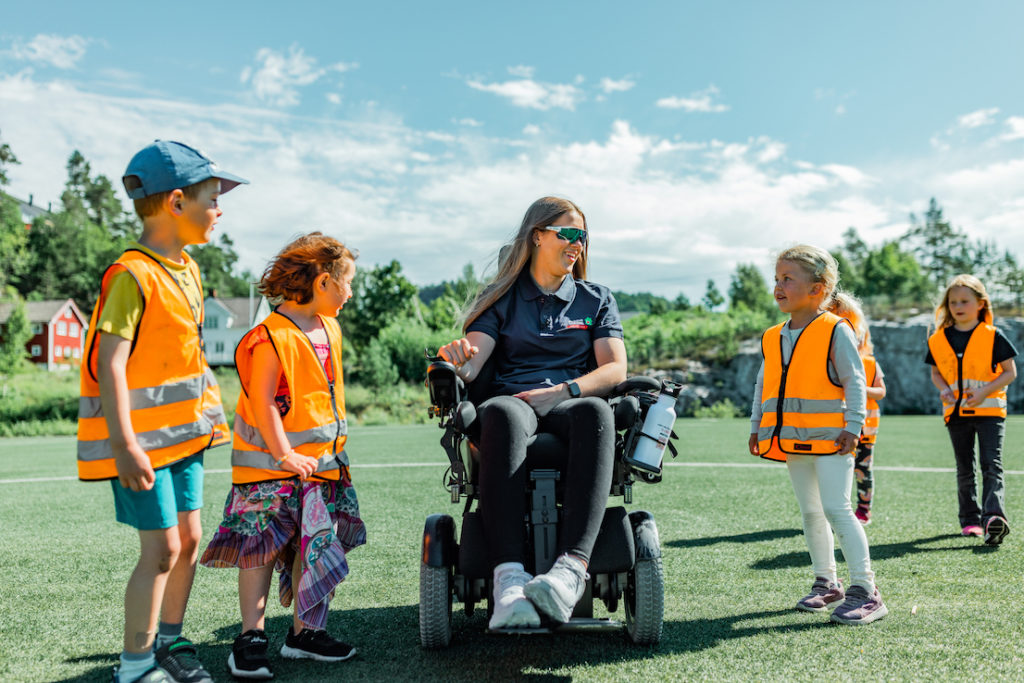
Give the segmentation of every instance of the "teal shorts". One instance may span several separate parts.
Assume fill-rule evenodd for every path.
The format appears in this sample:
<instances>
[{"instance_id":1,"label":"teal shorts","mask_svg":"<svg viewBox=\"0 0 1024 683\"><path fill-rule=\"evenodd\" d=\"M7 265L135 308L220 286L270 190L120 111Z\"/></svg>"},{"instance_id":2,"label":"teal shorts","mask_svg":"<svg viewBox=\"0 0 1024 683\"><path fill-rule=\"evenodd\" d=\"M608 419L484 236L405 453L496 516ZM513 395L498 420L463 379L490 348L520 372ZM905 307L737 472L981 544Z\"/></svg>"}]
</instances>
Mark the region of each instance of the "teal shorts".
<instances>
[{"instance_id":1,"label":"teal shorts","mask_svg":"<svg viewBox=\"0 0 1024 683\"><path fill-rule=\"evenodd\" d=\"M203 452L196 454L155 471L154 485L150 490L137 492L122 486L117 478L111 481L113 491L117 521L131 526L139 530L154 530L171 528L178 524L178 514L202 508L204 471L203 466Z\"/></svg>"}]
</instances>

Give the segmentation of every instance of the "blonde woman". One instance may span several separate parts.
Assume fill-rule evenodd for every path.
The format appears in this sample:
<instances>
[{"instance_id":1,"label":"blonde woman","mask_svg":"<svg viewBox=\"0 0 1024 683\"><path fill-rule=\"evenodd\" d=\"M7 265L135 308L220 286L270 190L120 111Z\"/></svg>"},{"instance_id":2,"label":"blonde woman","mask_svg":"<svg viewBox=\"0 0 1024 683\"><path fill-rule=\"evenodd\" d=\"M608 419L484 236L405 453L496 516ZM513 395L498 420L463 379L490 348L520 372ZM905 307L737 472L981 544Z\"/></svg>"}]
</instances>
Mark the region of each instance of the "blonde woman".
<instances>
[{"instance_id":1,"label":"blonde woman","mask_svg":"<svg viewBox=\"0 0 1024 683\"><path fill-rule=\"evenodd\" d=\"M486 363L493 363L493 380L486 393L492 397L480 405L480 508L494 575L494 609L489 628L536 627L541 623L538 610L557 622L567 622L586 585L588 561L603 517L613 472L614 424L612 410L602 398L626 378L626 354L617 306L609 288L586 281L588 230L584 213L572 201L546 196L531 204L513 241L503 249L499 271L471 304L464 326L465 336L442 347L438 354L457 366L460 377L473 383ZM527 441L537 432L553 432L569 445L565 463L556 463L562 471L566 489L558 559L546 574L532 578L524 566L527 458Z\"/></svg>"}]
</instances>

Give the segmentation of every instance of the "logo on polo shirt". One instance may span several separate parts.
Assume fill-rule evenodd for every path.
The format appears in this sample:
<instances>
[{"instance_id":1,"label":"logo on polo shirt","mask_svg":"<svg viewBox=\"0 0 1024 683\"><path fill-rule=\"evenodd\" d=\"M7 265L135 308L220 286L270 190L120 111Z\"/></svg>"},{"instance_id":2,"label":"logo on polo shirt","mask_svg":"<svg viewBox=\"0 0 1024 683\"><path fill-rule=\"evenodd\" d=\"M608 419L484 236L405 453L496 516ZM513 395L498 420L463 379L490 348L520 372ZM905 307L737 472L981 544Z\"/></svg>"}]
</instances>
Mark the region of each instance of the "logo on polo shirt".
<instances>
[{"instance_id":1,"label":"logo on polo shirt","mask_svg":"<svg viewBox=\"0 0 1024 683\"><path fill-rule=\"evenodd\" d=\"M580 329L584 330L588 329L593 323L593 319L589 316L582 320L569 321L564 325L564 329Z\"/></svg>"}]
</instances>

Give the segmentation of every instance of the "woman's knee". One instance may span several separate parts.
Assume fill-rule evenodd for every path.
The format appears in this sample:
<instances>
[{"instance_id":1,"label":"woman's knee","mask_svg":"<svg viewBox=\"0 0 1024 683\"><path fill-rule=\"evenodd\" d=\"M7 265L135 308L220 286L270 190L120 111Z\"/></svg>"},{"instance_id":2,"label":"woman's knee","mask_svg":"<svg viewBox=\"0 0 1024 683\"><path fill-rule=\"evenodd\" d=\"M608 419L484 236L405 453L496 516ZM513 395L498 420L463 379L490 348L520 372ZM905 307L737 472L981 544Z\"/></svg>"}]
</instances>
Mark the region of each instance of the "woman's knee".
<instances>
[{"instance_id":1,"label":"woman's knee","mask_svg":"<svg viewBox=\"0 0 1024 683\"><path fill-rule=\"evenodd\" d=\"M523 408L526 404L519 399L509 396L499 396L486 400L480 407L478 413L482 429L502 429L512 431L518 429L525 432L524 415Z\"/></svg>"},{"instance_id":2,"label":"woman's knee","mask_svg":"<svg viewBox=\"0 0 1024 683\"><path fill-rule=\"evenodd\" d=\"M607 401L598 397L588 397L574 400L567 409L575 423L581 426L592 426L601 430L612 429L614 425L614 414L611 407Z\"/></svg>"}]
</instances>

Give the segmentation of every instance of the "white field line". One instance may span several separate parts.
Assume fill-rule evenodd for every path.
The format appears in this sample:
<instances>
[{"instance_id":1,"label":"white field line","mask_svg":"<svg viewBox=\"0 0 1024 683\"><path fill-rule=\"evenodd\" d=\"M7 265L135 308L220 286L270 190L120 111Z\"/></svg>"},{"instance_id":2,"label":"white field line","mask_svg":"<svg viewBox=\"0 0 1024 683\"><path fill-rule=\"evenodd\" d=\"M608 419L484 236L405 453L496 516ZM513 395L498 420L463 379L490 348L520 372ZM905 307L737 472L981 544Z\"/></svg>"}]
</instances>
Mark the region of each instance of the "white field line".
<instances>
[{"instance_id":1,"label":"white field line","mask_svg":"<svg viewBox=\"0 0 1024 683\"><path fill-rule=\"evenodd\" d=\"M774 468L781 469L781 463L763 463L759 462L735 463L688 462L665 462L666 467L740 468ZM955 468L900 466L875 466L874 471L925 473L955 473ZM426 467L442 467L448 464L443 462L401 463L372 463L351 465L355 469ZM7 484L56 482L63 481L77 481L79 477L71 476L52 477L0 479L0 485ZM230 473L231 469L206 469L205 474L223 474ZM1004 475L1024 475L1024 470L1004 470Z\"/></svg>"}]
</instances>

